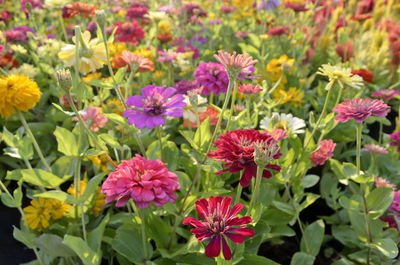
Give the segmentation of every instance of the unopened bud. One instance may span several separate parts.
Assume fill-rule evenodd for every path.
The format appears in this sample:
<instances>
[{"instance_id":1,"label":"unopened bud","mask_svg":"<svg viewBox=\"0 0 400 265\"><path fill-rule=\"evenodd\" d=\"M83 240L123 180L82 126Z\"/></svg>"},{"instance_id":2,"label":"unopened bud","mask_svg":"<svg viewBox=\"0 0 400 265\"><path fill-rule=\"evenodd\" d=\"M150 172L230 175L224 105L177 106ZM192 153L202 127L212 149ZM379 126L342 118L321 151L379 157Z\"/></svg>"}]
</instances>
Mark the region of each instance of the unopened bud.
<instances>
[{"instance_id":1,"label":"unopened bud","mask_svg":"<svg viewBox=\"0 0 400 265\"><path fill-rule=\"evenodd\" d=\"M262 142L258 142L254 143L254 152L253 154L255 163L259 166L264 166L268 164L271 161L275 159L276 155L278 155L280 150L278 145L277 145L275 141L270 142L260 141Z\"/></svg>"},{"instance_id":2,"label":"unopened bud","mask_svg":"<svg viewBox=\"0 0 400 265\"><path fill-rule=\"evenodd\" d=\"M56 72L56 77L60 87L64 90L67 91L69 91L72 85L72 80L70 71L67 69L61 69L57 71Z\"/></svg>"},{"instance_id":3,"label":"unopened bud","mask_svg":"<svg viewBox=\"0 0 400 265\"><path fill-rule=\"evenodd\" d=\"M192 89L187 92L188 98L189 96L189 101L192 106L197 106L198 104L198 98L199 90L197 89Z\"/></svg>"},{"instance_id":4,"label":"unopened bud","mask_svg":"<svg viewBox=\"0 0 400 265\"><path fill-rule=\"evenodd\" d=\"M104 10L96 10L95 12L96 20L99 25L101 29L105 29L104 28L106 24L106 16Z\"/></svg>"}]
</instances>

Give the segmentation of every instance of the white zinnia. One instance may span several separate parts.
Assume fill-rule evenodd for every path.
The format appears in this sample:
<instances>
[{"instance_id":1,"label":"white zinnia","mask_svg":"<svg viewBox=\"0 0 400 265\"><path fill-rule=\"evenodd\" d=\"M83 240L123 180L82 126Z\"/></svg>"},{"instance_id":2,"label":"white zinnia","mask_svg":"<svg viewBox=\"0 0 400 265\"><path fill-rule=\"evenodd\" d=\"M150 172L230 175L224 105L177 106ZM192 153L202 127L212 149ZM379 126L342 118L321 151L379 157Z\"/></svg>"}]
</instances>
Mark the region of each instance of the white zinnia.
<instances>
[{"instance_id":1,"label":"white zinnia","mask_svg":"<svg viewBox=\"0 0 400 265\"><path fill-rule=\"evenodd\" d=\"M271 117L264 117L261 121L259 126L263 129L271 130L279 128L279 129L283 129L289 133L294 135L301 134L305 132L304 127L306 126L305 121L299 118L295 117L291 114L282 113L280 114L276 112L274 112Z\"/></svg>"}]
</instances>

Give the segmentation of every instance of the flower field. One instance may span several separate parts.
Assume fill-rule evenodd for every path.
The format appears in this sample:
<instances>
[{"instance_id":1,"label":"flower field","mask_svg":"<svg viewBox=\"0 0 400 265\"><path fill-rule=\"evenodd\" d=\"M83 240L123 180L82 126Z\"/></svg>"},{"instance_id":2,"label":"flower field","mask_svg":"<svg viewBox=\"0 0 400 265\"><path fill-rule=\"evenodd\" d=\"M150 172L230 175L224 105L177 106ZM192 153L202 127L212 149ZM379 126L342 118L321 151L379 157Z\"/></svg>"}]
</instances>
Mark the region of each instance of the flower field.
<instances>
[{"instance_id":1,"label":"flower field","mask_svg":"<svg viewBox=\"0 0 400 265\"><path fill-rule=\"evenodd\" d=\"M29 260L22 260L13 246L1 245L0 259L4 264L55 265L130 265L313 265L398 265L400 236L400 44L400 2L395 0L98 0L0 0L0 161L1 237L11 237L21 251L28 253Z\"/></svg>"}]
</instances>

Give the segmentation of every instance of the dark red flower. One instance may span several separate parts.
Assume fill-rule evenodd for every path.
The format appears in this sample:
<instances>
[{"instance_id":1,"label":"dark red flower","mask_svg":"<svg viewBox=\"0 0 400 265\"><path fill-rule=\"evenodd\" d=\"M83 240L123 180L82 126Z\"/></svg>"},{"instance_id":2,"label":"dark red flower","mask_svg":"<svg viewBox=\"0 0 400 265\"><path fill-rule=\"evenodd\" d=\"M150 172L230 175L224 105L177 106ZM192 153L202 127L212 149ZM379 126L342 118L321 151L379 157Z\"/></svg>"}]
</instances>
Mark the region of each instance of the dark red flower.
<instances>
[{"instance_id":1,"label":"dark red flower","mask_svg":"<svg viewBox=\"0 0 400 265\"><path fill-rule=\"evenodd\" d=\"M118 27L115 33L117 37L115 41L122 42L129 42L133 44L133 45L137 45L138 41L139 40L143 39L145 35L143 28L139 25L137 21L134 21L130 22L117 22L114 26L114 27Z\"/></svg>"},{"instance_id":2,"label":"dark red flower","mask_svg":"<svg viewBox=\"0 0 400 265\"><path fill-rule=\"evenodd\" d=\"M350 40L348 43L340 44L338 44L336 50L337 54L341 57L343 63L344 62L349 60L349 59L354 57L354 46L352 42Z\"/></svg>"},{"instance_id":3,"label":"dark red flower","mask_svg":"<svg viewBox=\"0 0 400 265\"><path fill-rule=\"evenodd\" d=\"M385 229L395 228L397 231L398 227L397 224L394 218L392 217L380 217L379 219L382 221L387 223L387 226L383 229L387 230Z\"/></svg>"},{"instance_id":4,"label":"dark red flower","mask_svg":"<svg viewBox=\"0 0 400 265\"><path fill-rule=\"evenodd\" d=\"M157 39L162 43L167 43L171 41L172 39L172 35L169 33L160 33L158 34L157 35Z\"/></svg>"},{"instance_id":5,"label":"dark red flower","mask_svg":"<svg viewBox=\"0 0 400 265\"><path fill-rule=\"evenodd\" d=\"M135 1L130 4L130 9L129 7L126 11L126 17L130 20L139 19L143 19L144 17L148 12L148 8L145 4L138 2Z\"/></svg>"},{"instance_id":6,"label":"dark red flower","mask_svg":"<svg viewBox=\"0 0 400 265\"><path fill-rule=\"evenodd\" d=\"M243 187L247 187L250 183L252 177L256 177L257 166L254 160L254 144L257 143L264 142L269 146L276 141L274 139L267 131L262 133L253 129L247 129L241 130L230 131L220 136L220 138L215 141L214 145L220 149L211 152L208 156L212 158L215 158L220 161L227 162L224 166L226 169L219 171L215 174L221 174L225 172L235 173L244 170L240 183ZM268 178L272 177L272 173L268 169L272 169L280 172L280 166L277 165L267 164L263 173L263 178ZM282 154L278 151L273 157L273 159L278 159Z\"/></svg>"},{"instance_id":7,"label":"dark red flower","mask_svg":"<svg viewBox=\"0 0 400 265\"><path fill-rule=\"evenodd\" d=\"M295 11L296 12L301 12L308 11L308 8L306 8L305 4L301 3L293 2L286 2L284 5L285 8L289 8Z\"/></svg>"},{"instance_id":8,"label":"dark red flower","mask_svg":"<svg viewBox=\"0 0 400 265\"><path fill-rule=\"evenodd\" d=\"M254 236L254 231L250 228L246 228L246 224L253 222L250 216L239 217L235 216L245 207L241 204L237 204L231 207L233 197L227 196L223 199L222 196L212 197L207 200L203 198L196 201L196 209L202 221L191 217L186 217L183 222L184 225L190 225L196 228L191 229L191 231L196 237L200 241L211 239L208 244L205 251L206 256L212 258L219 256L221 251L221 244L223 254L226 260L230 260L232 258L232 254L226 240L226 237L236 244L240 244L244 242L246 236L250 237Z\"/></svg>"},{"instance_id":9,"label":"dark red flower","mask_svg":"<svg viewBox=\"0 0 400 265\"><path fill-rule=\"evenodd\" d=\"M290 33L289 32L289 28L284 26L277 26L272 28L268 31L268 35L273 36L280 36L286 34Z\"/></svg>"},{"instance_id":10,"label":"dark red flower","mask_svg":"<svg viewBox=\"0 0 400 265\"><path fill-rule=\"evenodd\" d=\"M359 69L357 70L353 70L350 72L354 75L358 75L362 77L365 82L373 83L374 77L374 76L373 72L369 71L365 69Z\"/></svg>"}]
</instances>

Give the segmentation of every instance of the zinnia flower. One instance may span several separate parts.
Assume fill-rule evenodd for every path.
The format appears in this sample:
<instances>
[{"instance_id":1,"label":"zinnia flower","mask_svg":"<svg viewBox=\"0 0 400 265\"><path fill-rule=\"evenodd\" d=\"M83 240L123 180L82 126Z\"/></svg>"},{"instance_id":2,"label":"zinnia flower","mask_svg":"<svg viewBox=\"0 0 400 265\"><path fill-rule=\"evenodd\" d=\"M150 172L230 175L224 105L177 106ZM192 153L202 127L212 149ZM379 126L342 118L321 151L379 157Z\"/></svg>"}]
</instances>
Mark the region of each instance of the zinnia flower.
<instances>
[{"instance_id":1,"label":"zinnia flower","mask_svg":"<svg viewBox=\"0 0 400 265\"><path fill-rule=\"evenodd\" d=\"M257 166L254 160L254 144L256 143L263 142L269 146L275 141L269 133L262 133L256 130L250 129L245 130L234 130L221 135L219 139L216 140L214 144L218 149L211 152L208 156L212 158L215 158L219 161L226 162L224 167L228 168L217 172L216 174L220 174L227 172L235 173L244 170L240 183L243 187L247 187L250 183L252 177L256 177ZM279 171L280 167L276 165L267 164L263 172L263 178L269 178L273 176L268 169ZM270 159L278 159L282 154L278 152Z\"/></svg>"},{"instance_id":2,"label":"zinnia flower","mask_svg":"<svg viewBox=\"0 0 400 265\"><path fill-rule=\"evenodd\" d=\"M361 77L357 75L353 75L350 68L343 68L339 66L333 66L329 64L323 64L318 70L317 74L321 75L326 76L329 78L329 83L330 81L333 86L333 82L337 82L340 86L341 87L347 86L358 89L359 88L363 85L362 81L363 81ZM327 90L329 90L331 86L327 86Z\"/></svg>"},{"instance_id":3,"label":"zinnia flower","mask_svg":"<svg viewBox=\"0 0 400 265\"><path fill-rule=\"evenodd\" d=\"M18 110L26 112L37 104L41 96L41 92L36 82L32 81L29 77L20 75L11 75L0 78L0 114L3 118L7 118L14 114Z\"/></svg>"},{"instance_id":4,"label":"zinnia flower","mask_svg":"<svg viewBox=\"0 0 400 265\"><path fill-rule=\"evenodd\" d=\"M390 141L390 146L397 146L398 148L397 147L397 152L400 152L400 132L396 132L392 133L389 137L389 138L391 142Z\"/></svg>"},{"instance_id":5,"label":"zinnia flower","mask_svg":"<svg viewBox=\"0 0 400 265\"><path fill-rule=\"evenodd\" d=\"M284 26L276 26L278 27L274 27L269 30L267 34L271 36L280 36L286 34L286 35L289 34L289 28Z\"/></svg>"},{"instance_id":6,"label":"zinnia flower","mask_svg":"<svg viewBox=\"0 0 400 265\"><path fill-rule=\"evenodd\" d=\"M356 99L348 99L334 107L333 111L339 114L335 116L335 120L344 123L350 120L350 119L354 119L356 122L361 123L370 116L385 117L389 111L390 107L380 100L373 100L369 98L363 99L360 98Z\"/></svg>"},{"instance_id":7,"label":"zinnia flower","mask_svg":"<svg viewBox=\"0 0 400 265\"><path fill-rule=\"evenodd\" d=\"M391 188L392 189L396 189L396 185L392 184L391 182L383 178L379 177L375 177L374 179L376 188L385 187Z\"/></svg>"},{"instance_id":8,"label":"zinnia flower","mask_svg":"<svg viewBox=\"0 0 400 265\"><path fill-rule=\"evenodd\" d=\"M323 165L329 158L333 156L334 148L335 150L336 144L332 140L328 139L329 140L322 140L319 144L319 145L318 149L311 154L310 157L311 162L313 167L320 165Z\"/></svg>"},{"instance_id":9,"label":"zinnia flower","mask_svg":"<svg viewBox=\"0 0 400 265\"><path fill-rule=\"evenodd\" d=\"M9 42L13 43L18 42L27 42L29 38L28 37L28 32L34 33L34 30L31 28L27 26L18 26L20 27L16 27L11 30L5 32L5 37L8 43Z\"/></svg>"},{"instance_id":10,"label":"zinnia flower","mask_svg":"<svg viewBox=\"0 0 400 265\"><path fill-rule=\"evenodd\" d=\"M177 176L176 174L169 172L164 163L158 160L149 160L138 155L133 158L122 162L108 177L102 186L102 191L106 196L106 203L116 200L116 206L119 207L124 206L130 198L135 202L138 208L147 208L151 202L160 207L169 202L175 202L176 198L175 190L180 189Z\"/></svg>"},{"instance_id":11,"label":"zinnia flower","mask_svg":"<svg viewBox=\"0 0 400 265\"><path fill-rule=\"evenodd\" d=\"M102 67L106 62L106 54L105 49L103 44L99 42L97 38L90 40L90 31L86 31L82 33L82 38L84 45L80 42L79 49L79 70L83 73L94 72L98 69ZM66 44L57 55L63 61L66 66L74 66L76 63L76 55L75 57L76 50L76 46L72 44ZM78 42L74 36L72 39L74 43Z\"/></svg>"},{"instance_id":12,"label":"zinnia flower","mask_svg":"<svg viewBox=\"0 0 400 265\"><path fill-rule=\"evenodd\" d=\"M222 251L225 259L229 261L232 257L231 251L225 239L229 239L236 244L240 244L244 242L246 236L250 237L254 236L254 231L250 228L246 228L246 225L252 222L251 216L237 217L236 215L245 207L239 203L231 207L232 199L229 195L224 198L221 196L214 197L212 196L207 200L203 198L196 201L196 209L202 221L191 217L186 217L183 222L184 225L190 225L195 228L190 230L196 237L200 241L210 240L205 250L206 257L213 258L219 256L222 247Z\"/></svg>"},{"instance_id":13,"label":"zinnia flower","mask_svg":"<svg viewBox=\"0 0 400 265\"><path fill-rule=\"evenodd\" d=\"M36 200L31 200L30 205L24 208L23 209L23 210L25 214L26 222L28 227L34 230L41 231L46 228L49 227L50 223L49 222L51 218L51 212L50 214L51 205L50 203L47 199L43 198L39 198Z\"/></svg>"},{"instance_id":14,"label":"zinnia flower","mask_svg":"<svg viewBox=\"0 0 400 265\"><path fill-rule=\"evenodd\" d=\"M400 94L400 92L399 90L389 89L381 89L383 90L376 91L372 93L372 96L375 97L384 99L385 101L389 101L395 97L395 96Z\"/></svg>"},{"instance_id":15,"label":"zinnia flower","mask_svg":"<svg viewBox=\"0 0 400 265\"><path fill-rule=\"evenodd\" d=\"M388 209L389 213L394 216L398 219L400 219L400 190L396 191L395 190L393 202L392 203Z\"/></svg>"},{"instance_id":16,"label":"zinnia flower","mask_svg":"<svg viewBox=\"0 0 400 265\"><path fill-rule=\"evenodd\" d=\"M177 93L182 94L187 94L187 92L195 89L198 88L198 85L196 81L186 80L182 80L177 82L176 82L174 87L177 91Z\"/></svg>"},{"instance_id":17,"label":"zinnia flower","mask_svg":"<svg viewBox=\"0 0 400 265\"><path fill-rule=\"evenodd\" d=\"M295 117L291 114L282 113L280 114L276 112L273 112L271 117L265 117L261 120L260 124L260 128L267 130L282 129L286 131L290 134L295 135L304 133L305 131L303 128L306 126L305 121L299 118Z\"/></svg>"},{"instance_id":18,"label":"zinnia flower","mask_svg":"<svg viewBox=\"0 0 400 265\"><path fill-rule=\"evenodd\" d=\"M246 68L252 67L257 61L252 58L249 54L237 54L235 51L231 54L221 50L215 55L214 56L217 61L223 65L228 72L232 70L239 71L237 70L241 71Z\"/></svg>"},{"instance_id":19,"label":"zinnia flower","mask_svg":"<svg viewBox=\"0 0 400 265\"><path fill-rule=\"evenodd\" d=\"M374 144L367 144L364 146L364 150L371 153L380 154L388 154L388 150L384 147Z\"/></svg>"},{"instance_id":20,"label":"zinnia flower","mask_svg":"<svg viewBox=\"0 0 400 265\"><path fill-rule=\"evenodd\" d=\"M95 132L104 127L108 120L108 119L102 112L101 108L97 107L93 107L89 106L81 115L82 117L85 122L88 123L90 129ZM74 116L74 120L77 120L76 116L75 118Z\"/></svg>"},{"instance_id":21,"label":"zinnia flower","mask_svg":"<svg viewBox=\"0 0 400 265\"><path fill-rule=\"evenodd\" d=\"M183 109L181 109L187 105L183 102L184 98L183 95L179 94L174 95L177 90L171 87L165 88L165 86L160 87L153 85L149 85L141 89L142 95L129 96L125 104L135 107L135 109L128 109L124 111L123 116L128 118L128 124L133 124L138 128L148 127L147 128L151 129L157 126L165 125L165 120L164 116L179 117L183 116Z\"/></svg>"},{"instance_id":22,"label":"zinnia flower","mask_svg":"<svg viewBox=\"0 0 400 265\"><path fill-rule=\"evenodd\" d=\"M373 83L374 80L374 76L373 72L369 71L365 69L360 69L356 70L352 70L351 72L353 75L357 75L361 76L364 81L369 83Z\"/></svg>"},{"instance_id":23,"label":"zinnia flower","mask_svg":"<svg viewBox=\"0 0 400 265\"><path fill-rule=\"evenodd\" d=\"M115 57L113 61L113 67L116 68L120 68L126 66L127 66L130 71L132 63L137 65L137 72L141 72L152 71L154 70L154 66L153 62L149 59L142 56L143 55L135 54L126 50L122 52L122 55L118 56Z\"/></svg>"},{"instance_id":24,"label":"zinnia flower","mask_svg":"<svg viewBox=\"0 0 400 265\"><path fill-rule=\"evenodd\" d=\"M114 25L114 27L118 27L115 33L116 37L116 41L121 42L127 43L131 43L133 45L137 45L139 40L143 39L145 37L145 33L143 29L138 23L137 21L133 21L131 22L119 22Z\"/></svg>"},{"instance_id":25,"label":"zinnia flower","mask_svg":"<svg viewBox=\"0 0 400 265\"><path fill-rule=\"evenodd\" d=\"M216 96L227 91L228 84L229 82L228 75L223 65L216 63L210 62L208 63L204 63L200 64L194 73L194 77L198 83L201 91L201 95L206 96L210 95L212 91Z\"/></svg>"},{"instance_id":26,"label":"zinnia flower","mask_svg":"<svg viewBox=\"0 0 400 265\"><path fill-rule=\"evenodd\" d=\"M336 52L342 60L342 62L348 61L349 60L354 57L354 46L351 40L347 43L343 43L337 44Z\"/></svg>"},{"instance_id":27,"label":"zinnia flower","mask_svg":"<svg viewBox=\"0 0 400 265\"><path fill-rule=\"evenodd\" d=\"M238 91L244 94L254 94L258 93L262 91L262 89L261 87L257 85L247 84L243 84L238 86Z\"/></svg>"},{"instance_id":28,"label":"zinnia flower","mask_svg":"<svg viewBox=\"0 0 400 265\"><path fill-rule=\"evenodd\" d=\"M74 2L67 4L62 10L62 17L65 18L70 18L75 16L81 14L85 17L93 17L95 16L95 12L97 9L96 5L82 3L80 2Z\"/></svg>"}]
</instances>

